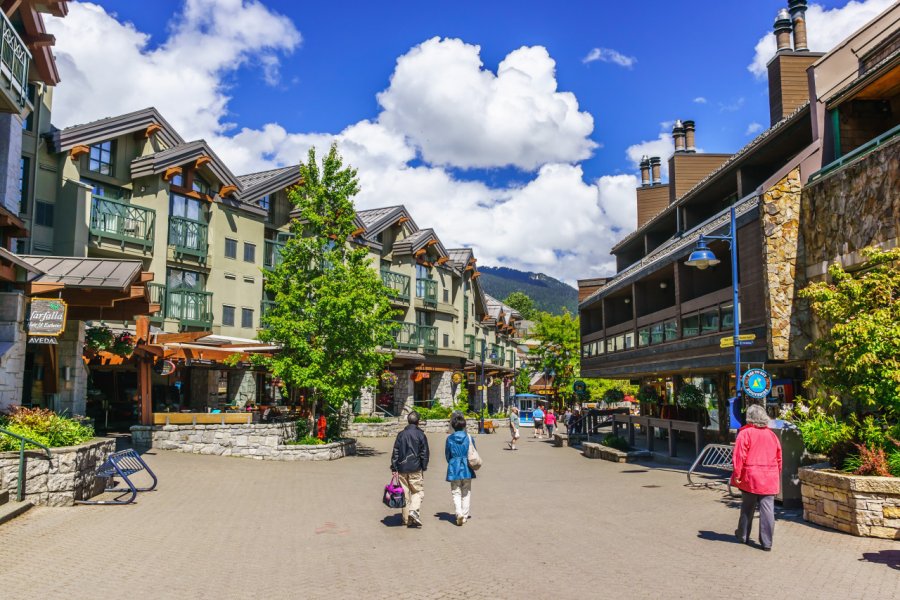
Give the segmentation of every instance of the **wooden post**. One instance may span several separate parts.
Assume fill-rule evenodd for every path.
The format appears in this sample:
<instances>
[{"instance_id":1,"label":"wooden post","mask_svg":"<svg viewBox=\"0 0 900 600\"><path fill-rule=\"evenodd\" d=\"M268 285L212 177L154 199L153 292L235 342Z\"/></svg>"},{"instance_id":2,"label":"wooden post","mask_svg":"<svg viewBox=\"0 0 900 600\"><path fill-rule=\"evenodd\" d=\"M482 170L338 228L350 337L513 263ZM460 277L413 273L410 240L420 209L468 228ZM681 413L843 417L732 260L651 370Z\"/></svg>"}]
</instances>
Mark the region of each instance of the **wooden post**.
<instances>
[{"instance_id":1,"label":"wooden post","mask_svg":"<svg viewBox=\"0 0 900 600\"><path fill-rule=\"evenodd\" d=\"M153 357L142 353L138 358L138 389L141 406L141 417L140 421L142 425L152 425L152 365ZM142 316L137 316L135 329L136 337L136 345L149 343L150 334L150 327L149 318L144 315Z\"/></svg>"}]
</instances>

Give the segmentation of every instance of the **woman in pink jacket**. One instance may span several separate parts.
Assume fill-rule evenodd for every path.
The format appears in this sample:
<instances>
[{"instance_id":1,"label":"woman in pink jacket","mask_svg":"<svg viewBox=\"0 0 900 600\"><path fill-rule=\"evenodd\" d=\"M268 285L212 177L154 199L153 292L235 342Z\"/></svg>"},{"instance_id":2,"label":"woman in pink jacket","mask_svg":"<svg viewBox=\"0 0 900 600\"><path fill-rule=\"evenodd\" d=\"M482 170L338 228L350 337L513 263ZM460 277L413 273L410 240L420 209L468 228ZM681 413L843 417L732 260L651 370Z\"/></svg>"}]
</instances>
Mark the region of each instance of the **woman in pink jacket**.
<instances>
[{"instance_id":1,"label":"woman in pink jacket","mask_svg":"<svg viewBox=\"0 0 900 600\"><path fill-rule=\"evenodd\" d=\"M762 550L771 551L774 526L774 499L780 488L780 478L782 466L782 450L777 436L768 427L769 418L762 406L754 404L749 406L746 416L747 424L739 430L734 447L732 484L742 491L742 502L739 523L735 534L740 542L749 544L755 510L758 504L760 513L759 540Z\"/></svg>"}]
</instances>

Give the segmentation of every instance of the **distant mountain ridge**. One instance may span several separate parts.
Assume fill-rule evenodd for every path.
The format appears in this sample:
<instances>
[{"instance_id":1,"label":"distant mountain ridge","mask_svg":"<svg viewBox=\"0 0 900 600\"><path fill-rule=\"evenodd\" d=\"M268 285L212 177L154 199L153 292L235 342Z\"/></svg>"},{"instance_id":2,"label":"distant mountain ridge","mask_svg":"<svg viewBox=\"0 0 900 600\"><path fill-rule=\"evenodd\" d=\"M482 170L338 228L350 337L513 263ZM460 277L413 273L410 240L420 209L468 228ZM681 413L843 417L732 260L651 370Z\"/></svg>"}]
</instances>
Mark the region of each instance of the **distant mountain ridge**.
<instances>
[{"instance_id":1,"label":"distant mountain ridge","mask_svg":"<svg viewBox=\"0 0 900 600\"><path fill-rule=\"evenodd\" d=\"M577 314L577 290L569 285L542 273L527 272L505 267L487 267L479 266L477 270L481 273L480 282L486 293L498 299L502 300L515 291L521 291L533 299L536 309L554 314L561 314L563 307L567 308L571 314Z\"/></svg>"}]
</instances>

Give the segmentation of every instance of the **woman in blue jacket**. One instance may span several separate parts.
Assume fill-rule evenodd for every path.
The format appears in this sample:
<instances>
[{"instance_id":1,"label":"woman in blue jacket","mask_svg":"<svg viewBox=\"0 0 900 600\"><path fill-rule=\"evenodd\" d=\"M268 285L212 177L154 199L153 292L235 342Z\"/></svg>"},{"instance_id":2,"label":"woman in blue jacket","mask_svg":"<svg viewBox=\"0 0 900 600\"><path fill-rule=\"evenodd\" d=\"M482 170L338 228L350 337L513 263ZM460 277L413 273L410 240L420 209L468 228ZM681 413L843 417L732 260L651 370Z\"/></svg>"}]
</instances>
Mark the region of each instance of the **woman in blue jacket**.
<instances>
[{"instance_id":1,"label":"woman in blue jacket","mask_svg":"<svg viewBox=\"0 0 900 600\"><path fill-rule=\"evenodd\" d=\"M448 464L446 480L451 483L451 492L454 504L457 525L462 526L469 518L469 514L471 491L471 480L475 478L475 474L468 464L468 452L470 443L474 444L474 440L466 433L466 421L464 416L461 412L457 411L451 415L450 424L454 432L446 438L445 455Z\"/></svg>"}]
</instances>

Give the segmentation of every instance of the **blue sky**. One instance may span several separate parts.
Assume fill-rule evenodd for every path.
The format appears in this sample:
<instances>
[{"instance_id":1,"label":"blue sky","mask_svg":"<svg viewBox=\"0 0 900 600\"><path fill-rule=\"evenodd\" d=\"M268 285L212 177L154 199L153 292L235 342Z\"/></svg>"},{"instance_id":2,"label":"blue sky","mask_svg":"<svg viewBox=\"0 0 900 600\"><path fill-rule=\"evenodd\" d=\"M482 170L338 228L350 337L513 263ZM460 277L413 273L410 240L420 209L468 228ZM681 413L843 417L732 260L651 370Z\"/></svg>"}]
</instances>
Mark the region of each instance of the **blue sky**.
<instances>
[{"instance_id":1,"label":"blue sky","mask_svg":"<svg viewBox=\"0 0 900 600\"><path fill-rule=\"evenodd\" d=\"M470 1L431 3L416 1L324 3L283 0L103 0L74 6L66 20L48 19L63 79L55 99L54 122L64 126L154 104L188 137L206 137L237 173L300 161L309 145L324 146L334 137L364 180L360 206L408 203L420 226L434 226L447 245L473 245L487 263L541 271L569 280L607 274L612 267L607 248L633 228L635 158L644 152L665 154L668 135L662 124L678 118L697 121L697 146L708 152L735 152L768 124L767 82L747 67L767 60L764 38L786 0L602 2ZM853 31L845 24L868 20L890 0L817 0L818 33L810 16L810 37L826 47ZM499 65L521 47L530 48L508 63L530 76L526 85L511 77L500 92L487 80L497 75ZM480 94L505 119L478 119L479 103L465 104ZM400 57L411 57L405 70L397 68ZM608 60L584 61L592 52ZM564 125L546 125L559 117Z\"/></svg>"}]
</instances>

